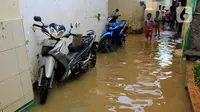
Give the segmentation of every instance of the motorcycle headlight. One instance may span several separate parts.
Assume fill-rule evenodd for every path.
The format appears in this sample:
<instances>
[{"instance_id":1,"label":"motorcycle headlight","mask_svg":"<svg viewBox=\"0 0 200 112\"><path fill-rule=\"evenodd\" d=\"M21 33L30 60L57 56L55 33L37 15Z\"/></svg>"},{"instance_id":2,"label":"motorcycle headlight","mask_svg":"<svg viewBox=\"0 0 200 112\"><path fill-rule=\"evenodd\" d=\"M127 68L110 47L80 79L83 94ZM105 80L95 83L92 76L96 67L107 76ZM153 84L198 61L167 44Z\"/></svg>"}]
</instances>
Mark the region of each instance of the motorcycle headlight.
<instances>
[{"instance_id":1,"label":"motorcycle headlight","mask_svg":"<svg viewBox=\"0 0 200 112\"><path fill-rule=\"evenodd\" d=\"M64 33L63 29L61 32L60 30L57 34L57 37L60 38L62 38Z\"/></svg>"},{"instance_id":2,"label":"motorcycle headlight","mask_svg":"<svg viewBox=\"0 0 200 112\"><path fill-rule=\"evenodd\" d=\"M57 31L52 27L51 26L50 30L52 37L57 38Z\"/></svg>"},{"instance_id":3,"label":"motorcycle headlight","mask_svg":"<svg viewBox=\"0 0 200 112\"><path fill-rule=\"evenodd\" d=\"M50 28L52 37L56 38L59 39L57 38L62 38L63 36L64 30L62 30L58 32L52 27Z\"/></svg>"}]
</instances>

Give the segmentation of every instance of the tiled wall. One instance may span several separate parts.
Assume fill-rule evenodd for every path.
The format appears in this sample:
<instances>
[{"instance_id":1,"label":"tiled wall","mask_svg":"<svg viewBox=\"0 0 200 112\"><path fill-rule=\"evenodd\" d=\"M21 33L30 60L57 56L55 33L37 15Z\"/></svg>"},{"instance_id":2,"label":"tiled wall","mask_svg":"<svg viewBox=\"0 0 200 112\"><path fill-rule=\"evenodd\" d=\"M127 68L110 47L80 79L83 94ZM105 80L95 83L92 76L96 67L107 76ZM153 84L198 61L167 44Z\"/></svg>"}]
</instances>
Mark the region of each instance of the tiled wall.
<instances>
[{"instance_id":1,"label":"tiled wall","mask_svg":"<svg viewBox=\"0 0 200 112\"><path fill-rule=\"evenodd\" d=\"M1 1L0 12L0 21L5 20L7 20L13 18L19 18L20 16L19 4L18 1L20 0L1 0L0 3Z\"/></svg>"},{"instance_id":2,"label":"tiled wall","mask_svg":"<svg viewBox=\"0 0 200 112\"><path fill-rule=\"evenodd\" d=\"M31 79L30 75L28 58L25 44L25 40L22 21L21 19L15 19L17 20L12 20L8 21L0 22L0 112L13 112L32 100L33 98L33 93Z\"/></svg>"}]
</instances>

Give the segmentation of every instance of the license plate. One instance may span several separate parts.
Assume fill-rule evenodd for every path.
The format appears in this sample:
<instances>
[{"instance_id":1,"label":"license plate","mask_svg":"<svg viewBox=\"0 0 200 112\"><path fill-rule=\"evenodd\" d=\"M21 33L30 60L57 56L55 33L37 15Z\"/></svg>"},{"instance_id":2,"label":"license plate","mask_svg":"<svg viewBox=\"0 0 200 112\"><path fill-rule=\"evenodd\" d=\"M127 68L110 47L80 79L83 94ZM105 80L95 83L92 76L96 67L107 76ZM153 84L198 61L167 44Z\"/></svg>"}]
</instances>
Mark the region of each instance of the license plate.
<instances>
[{"instance_id":1,"label":"license plate","mask_svg":"<svg viewBox=\"0 0 200 112\"><path fill-rule=\"evenodd\" d=\"M54 47L56 45L57 41L58 40L49 39L45 39L42 44L43 46L50 47Z\"/></svg>"}]
</instances>

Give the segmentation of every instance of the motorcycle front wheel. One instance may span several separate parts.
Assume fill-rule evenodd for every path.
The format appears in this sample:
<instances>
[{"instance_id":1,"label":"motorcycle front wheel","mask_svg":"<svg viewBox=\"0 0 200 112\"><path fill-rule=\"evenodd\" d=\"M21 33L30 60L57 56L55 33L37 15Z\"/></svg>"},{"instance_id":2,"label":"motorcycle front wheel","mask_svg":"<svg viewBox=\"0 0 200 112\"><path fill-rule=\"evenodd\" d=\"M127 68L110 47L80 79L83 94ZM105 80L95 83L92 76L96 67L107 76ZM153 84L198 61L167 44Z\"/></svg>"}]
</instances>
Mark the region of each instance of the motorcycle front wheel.
<instances>
[{"instance_id":1,"label":"motorcycle front wheel","mask_svg":"<svg viewBox=\"0 0 200 112\"><path fill-rule=\"evenodd\" d=\"M95 49L93 50L91 50L91 63L90 64L91 68L94 68L96 65L96 58L97 58Z\"/></svg>"},{"instance_id":2,"label":"motorcycle front wheel","mask_svg":"<svg viewBox=\"0 0 200 112\"><path fill-rule=\"evenodd\" d=\"M100 51L104 53L106 53L110 51L110 49L111 45L109 44L111 44L109 38L110 40L110 36L105 36L101 41L100 39L99 47Z\"/></svg>"},{"instance_id":3,"label":"motorcycle front wheel","mask_svg":"<svg viewBox=\"0 0 200 112\"><path fill-rule=\"evenodd\" d=\"M46 76L43 80L42 87L41 85L40 92L40 104L45 104L46 102L49 90L50 79L47 79Z\"/></svg>"}]
</instances>

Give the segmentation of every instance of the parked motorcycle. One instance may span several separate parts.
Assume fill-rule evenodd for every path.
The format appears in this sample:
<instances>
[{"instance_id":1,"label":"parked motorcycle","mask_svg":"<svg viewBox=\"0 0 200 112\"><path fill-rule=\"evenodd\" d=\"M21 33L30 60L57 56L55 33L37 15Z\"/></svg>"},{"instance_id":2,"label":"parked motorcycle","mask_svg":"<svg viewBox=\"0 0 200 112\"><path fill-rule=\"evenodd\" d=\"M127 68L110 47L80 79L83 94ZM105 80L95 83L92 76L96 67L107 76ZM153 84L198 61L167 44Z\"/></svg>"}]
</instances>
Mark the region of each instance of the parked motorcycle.
<instances>
[{"instance_id":1,"label":"parked motorcycle","mask_svg":"<svg viewBox=\"0 0 200 112\"><path fill-rule=\"evenodd\" d=\"M125 39L126 37L125 32L126 34L126 29L127 23L126 25L126 20L122 20L119 22L115 21L122 15L117 15L116 13L119 12L119 9L116 9L115 13L116 14L112 14L114 15L108 17L109 21L109 22L106 26L106 32L104 32L101 36L101 38L99 44L99 49L100 51L105 53L106 52L110 52L112 50L116 50L117 48L125 43Z\"/></svg>"},{"instance_id":2,"label":"parked motorcycle","mask_svg":"<svg viewBox=\"0 0 200 112\"><path fill-rule=\"evenodd\" d=\"M71 28L69 32L68 33L63 25L58 25L54 23L52 23L49 25L44 25L41 18L35 15L34 19L35 21L43 23L41 24L43 25L33 24L33 27L38 27L44 33L51 38L45 39L42 43L42 49L41 54L43 57L42 62L43 60L42 66L41 66L39 71L40 75L38 85L40 92L40 104L45 104L46 102L49 90L50 89L52 88L53 80L54 82L54 77L59 81L64 81L73 75L78 74L85 71L89 68L91 68L95 67L96 63L96 46L94 42L96 37L96 33L92 30L88 30L86 34L82 36L82 44L78 46L74 46L71 44L68 46L69 52L68 54L61 53L61 48L63 45L63 41L62 43L61 38L65 37L68 38L71 36L75 37L79 36L77 34L73 34L72 35L71 30L73 27L71 24Z\"/></svg>"}]
</instances>

